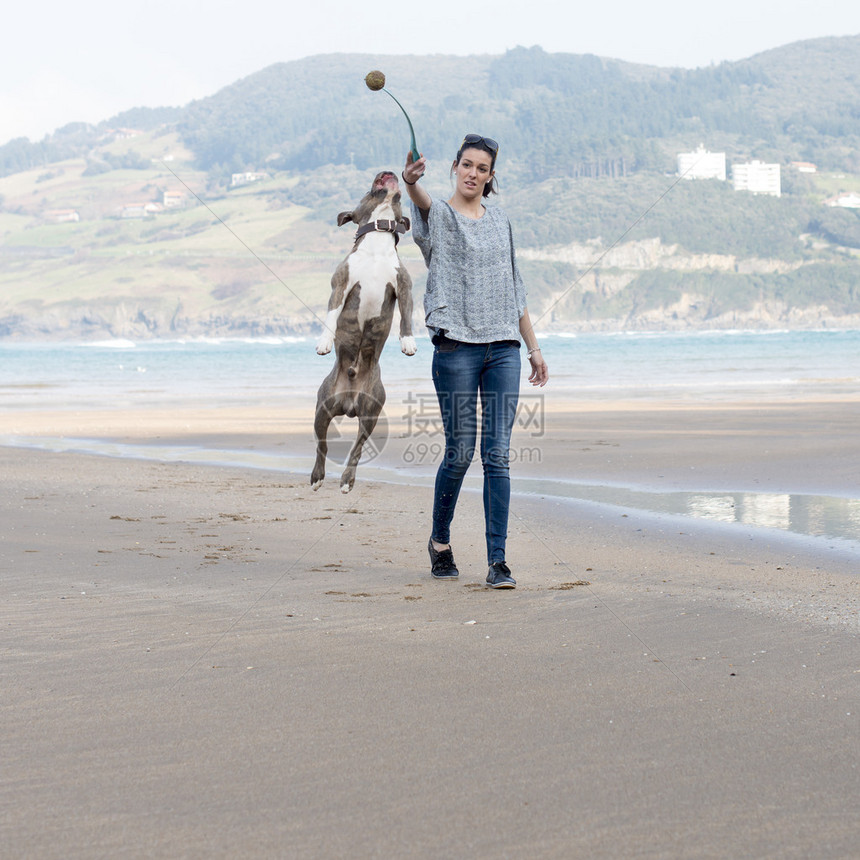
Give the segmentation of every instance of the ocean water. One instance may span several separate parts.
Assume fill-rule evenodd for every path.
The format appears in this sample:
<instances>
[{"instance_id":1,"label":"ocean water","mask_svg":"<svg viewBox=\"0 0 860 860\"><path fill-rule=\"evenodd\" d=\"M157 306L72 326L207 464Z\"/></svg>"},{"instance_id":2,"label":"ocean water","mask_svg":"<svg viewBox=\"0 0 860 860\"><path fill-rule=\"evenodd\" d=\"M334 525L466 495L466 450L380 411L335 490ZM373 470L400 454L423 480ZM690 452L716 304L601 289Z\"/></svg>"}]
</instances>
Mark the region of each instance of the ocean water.
<instances>
[{"instance_id":1,"label":"ocean water","mask_svg":"<svg viewBox=\"0 0 860 860\"><path fill-rule=\"evenodd\" d=\"M3 409L86 409L175 406L231 406L313 402L318 386L332 366L333 356L316 356L313 337L304 338L222 339L132 342L121 340L80 343L0 344L0 403ZM801 399L822 395L855 395L860 387L860 331L811 331L579 334L541 334L540 340L552 379L543 392L546 397L596 401L610 399L703 401L770 398ZM430 390L432 343L420 337L416 356L402 356L396 338L391 338L382 355L381 370L390 398Z\"/></svg>"}]
</instances>

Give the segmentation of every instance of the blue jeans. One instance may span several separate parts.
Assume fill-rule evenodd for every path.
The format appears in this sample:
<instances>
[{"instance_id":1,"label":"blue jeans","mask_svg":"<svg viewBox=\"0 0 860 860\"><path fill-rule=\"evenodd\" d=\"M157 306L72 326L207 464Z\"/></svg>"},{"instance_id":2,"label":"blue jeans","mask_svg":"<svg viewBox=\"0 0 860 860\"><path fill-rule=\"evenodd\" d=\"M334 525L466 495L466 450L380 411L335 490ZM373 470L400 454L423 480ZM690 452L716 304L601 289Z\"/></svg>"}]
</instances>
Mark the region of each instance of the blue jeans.
<instances>
[{"instance_id":1,"label":"blue jeans","mask_svg":"<svg viewBox=\"0 0 860 860\"><path fill-rule=\"evenodd\" d=\"M472 344L442 338L435 347L432 368L446 439L446 450L436 476L432 539L441 544L450 544L450 527L462 483L475 451L477 431L477 398L480 393L482 410L480 451L484 475L483 496L488 564L504 560L510 500L509 454L511 435L517 408L521 367L519 343L515 341Z\"/></svg>"}]
</instances>

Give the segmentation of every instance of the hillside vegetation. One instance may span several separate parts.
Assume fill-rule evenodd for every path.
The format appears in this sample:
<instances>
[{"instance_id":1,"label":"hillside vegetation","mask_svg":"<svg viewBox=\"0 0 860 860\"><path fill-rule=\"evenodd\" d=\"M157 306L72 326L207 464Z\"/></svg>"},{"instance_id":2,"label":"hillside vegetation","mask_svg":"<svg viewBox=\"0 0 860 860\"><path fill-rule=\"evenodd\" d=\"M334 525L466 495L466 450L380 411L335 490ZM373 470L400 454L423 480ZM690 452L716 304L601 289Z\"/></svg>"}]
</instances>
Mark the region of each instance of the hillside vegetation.
<instances>
[{"instance_id":1,"label":"hillside vegetation","mask_svg":"<svg viewBox=\"0 0 860 860\"><path fill-rule=\"evenodd\" d=\"M538 48L517 48L501 56L446 57L322 56L271 66L185 108L131 110L100 125L72 124L36 143L20 138L0 148L0 337L253 335L293 333L315 329L326 303L330 273L351 244L351 232L335 227L336 213L353 207L379 168L399 168L409 143L405 120L389 97L366 89L362 78L371 67L385 70L389 88L411 112L420 148L431 161L425 183L435 197L449 194L447 167L463 131L480 130L501 140L500 199L514 222L533 315L544 327L581 328L806 325L854 325L860 321L860 210L826 207L825 198L860 188L860 36L797 43L738 62L694 70L664 69L581 55L549 54ZM730 182L678 180L675 155L699 145L727 153L727 162L757 158L782 165L782 198L735 193ZM400 244L421 296L425 268L413 245ZM231 173L265 174L250 184L231 187ZM816 174L800 173L790 165L798 161L816 162ZM62 210L72 210L78 220L63 222Z\"/></svg>"}]
</instances>

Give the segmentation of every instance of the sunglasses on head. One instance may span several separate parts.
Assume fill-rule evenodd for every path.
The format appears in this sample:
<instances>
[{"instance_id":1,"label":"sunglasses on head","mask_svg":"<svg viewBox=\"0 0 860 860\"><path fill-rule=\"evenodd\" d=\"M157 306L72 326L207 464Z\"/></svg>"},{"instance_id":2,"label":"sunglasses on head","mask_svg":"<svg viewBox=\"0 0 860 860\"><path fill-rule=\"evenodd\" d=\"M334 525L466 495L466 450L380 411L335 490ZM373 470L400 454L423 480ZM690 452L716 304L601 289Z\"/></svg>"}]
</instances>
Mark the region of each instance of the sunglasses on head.
<instances>
[{"instance_id":1,"label":"sunglasses on head","mask_svg":"<svg viewBox=\"0 0 860 860\"><path fill-rule=\"evenodd\" d=\"M494 158L498 155L499 145L497 141L491 138L482 136L475 134L467 134L464 138L461 147L461 151L468 146L473 146L477 144L484 144L492 153Z\"/></svg>"}]
</instances>

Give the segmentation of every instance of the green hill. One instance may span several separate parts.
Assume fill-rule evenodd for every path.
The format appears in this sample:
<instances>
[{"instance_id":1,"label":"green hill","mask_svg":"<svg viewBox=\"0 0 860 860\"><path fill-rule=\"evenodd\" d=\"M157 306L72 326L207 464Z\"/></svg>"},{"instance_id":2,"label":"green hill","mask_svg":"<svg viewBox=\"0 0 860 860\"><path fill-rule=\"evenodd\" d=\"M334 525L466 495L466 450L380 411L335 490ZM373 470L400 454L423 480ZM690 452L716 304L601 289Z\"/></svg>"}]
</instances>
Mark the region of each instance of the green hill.
<instances>
[{"instance_id":1,"label":"green hill","mask_svg":"<svg viewBox=\"0 0 860 860\"><path fill-rule=\"evenodd\" d=\"M379 168L400 168L409 142L405 121L387 95L368 91L362 79L371 67L385 70L390 88L411 112L420 148L431 161L425 184L436 197L449 194L447 169L461 134L476 129L501 140L499 200L512 217L530 293L530 307L540 326L571 328L853 325L860 323L860 210L825 206L826 198L860 190L860 36L801 42L733 63L693 70L665 69L519 47L501 56L448 57L321 56L269 67L183 109L133 109L96 126L74 123L35 143L20 138L0 148L0 337L259 335L313 330L326 303L330 273L349 247L352 233L333 226L337 212L353 207ZM781 164L783 193L779 198L735 192L730 182L678 180L675 156L700 144L727 154L727 162L761 159ZM410 242L400 244L421 296L425 267ZM233 187L231 174L258 173L256 181ZM799 173L791 164L815 161L818 173Z\"/></svg>"}]
</instances>

